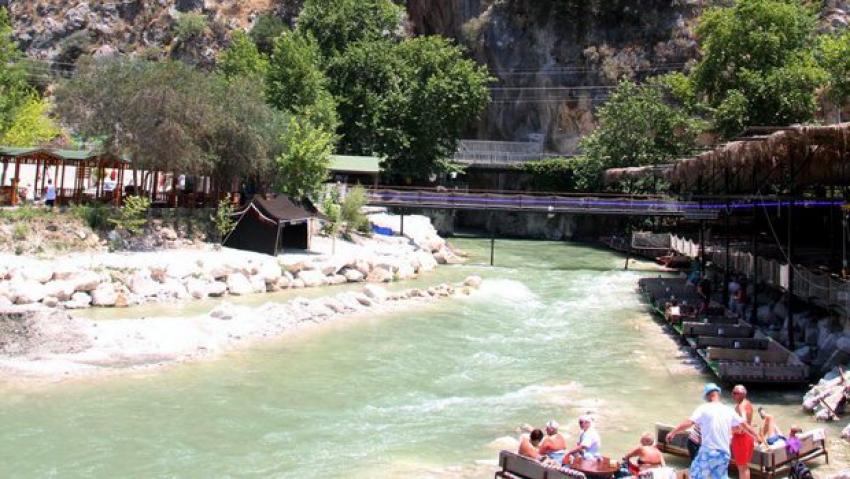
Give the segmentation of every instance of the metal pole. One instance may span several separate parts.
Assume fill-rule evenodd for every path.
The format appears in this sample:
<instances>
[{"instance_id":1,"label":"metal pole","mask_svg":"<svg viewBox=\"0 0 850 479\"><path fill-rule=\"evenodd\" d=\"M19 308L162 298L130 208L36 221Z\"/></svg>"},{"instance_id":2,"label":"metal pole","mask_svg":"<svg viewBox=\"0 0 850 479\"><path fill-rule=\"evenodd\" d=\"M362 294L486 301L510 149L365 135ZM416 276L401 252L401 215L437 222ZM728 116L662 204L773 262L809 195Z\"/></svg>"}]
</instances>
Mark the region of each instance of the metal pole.
<instances>
[{"instance_id":1,"label":"metal pole","mask_svg":"<svg viewBox=\"0 0 850 479\"><path fill-rule=\"evenodd\" d=\"M789 185L788 189L790 198L788 202L787 227L788 283L787 292L787 307L788 323L787 327L788 343L789 349L793 351L795 349L794 328L793 320L794 318L793 309L794 275L794 271L793 228L793 206L795 191L794 157L791 155L789 163ZM808 146L806 146L806 153L808 156Z\"/></svg>"},{"instance_id":2,"label":"metal pole","mask_svg":"<svg viewBox=\"0 0 850 479\"><path fill-rule=\"evenodd\" d=\"M491 211L490 218L490 223L489 227L490 231L490 266L494 266L495 237L494 215Z\"/></svg>"},{"instance_id":3,"label":"metal pole","mask_svg":"<svg viewBox=\"0 0 850 479\"><path fill-rule=\"evenodd\" d=\"M757 207L753 207L752 239L752 245L751 249L752 261L752 276L753 294L751 299L752 305L751 322L755 322L757 317L758 269L758 235L759 231L758 224L758 211ZM756 171L753 167L752 180L753 195L756 195Z\"/></svg>"},{"instance_id":4,"label":"metal pole","mask_svg":"<svg viewBox=\"0 0 850 479\"><path fill-rule=\"evenodd\" d=\"M725 216L725 223L724 227L725 231L725 252L724 271L723 298L724 307L727 307L729 303L729 296L730 260L730 217L729 186L729 169L727 165L725 172L726 207Z\"/></svg>"}]
</instances>

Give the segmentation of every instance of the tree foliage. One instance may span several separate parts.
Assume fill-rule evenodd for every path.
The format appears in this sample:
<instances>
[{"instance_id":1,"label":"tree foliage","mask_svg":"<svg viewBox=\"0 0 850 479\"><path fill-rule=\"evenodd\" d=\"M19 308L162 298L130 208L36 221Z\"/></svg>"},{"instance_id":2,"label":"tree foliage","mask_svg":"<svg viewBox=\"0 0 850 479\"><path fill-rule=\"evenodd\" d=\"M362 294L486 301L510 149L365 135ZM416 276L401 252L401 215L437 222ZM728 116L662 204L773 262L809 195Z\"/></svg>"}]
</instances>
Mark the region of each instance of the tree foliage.
<instances>
[{"instance_id":1,"label":"tree foliage","mask_svg":"<svg viewBox=\"0 0 850 479\"><path fill-rule=\"evenodd\" d=\"M306 0L302 11L298 19L298 31L306 36L314 37L324 58L331 58L344 52L348 46L359 41L368 41L382 39L396 39L402 37L405 14L404 9L390 0Z\"/></svg>"},{"instance_id":2,"label":"tree foliage","mask_svg":"<svg viewBox=\"0 0 850 479\"><path fill-rule=\"evenodd\" d=\"M335 126L335 114L330 118L326 118L329 114L328 109L332 110L336 107L326 87L327 79L320 66L322 61L317 43L312 37L292 32L288 32L278 37L275 41L267 76L267 93L269 102L280 110L292 112L313 112L319 124L329 127Z\"/></svg>"},{"instance_id":3,"label":"tree foliage","mask_svg":"<svg viewBox=\"0 0 850 479\"><path fill-rule=\"evenodd\" d=\"M219 56L217 65L220 72L229 78L242 77L253 77L263 80L268 70L268 58L258 50L257 46L248 35L238 29L232 36L228 46Z\"/></svg>"},{"instance_id":4,"label":"tree foliage","mask_svg":"<svg viewBox=\"0 0 850 479\"><path fill-rule=\"evenodd\" d=\"M10 125L0 137L0 144L11 146L33 146L48 142L61 135L62 131L48 115L49 106L46 100L40 99L33 95L14 112L14 116Z\"/></svg>"},{"instance_id":5,"label":"tree foliage","mask_svg":"<svg viewBox=\"0 0 850 479\"><path fill-rule=\"evenodd\" d=\"M710 9L702 16L697 32L701 42L702 58L692 75L695 91L708 106L713 108L718 131L727 137L740 133L737 125L779 125L810 120L816 109L816 89L823 80L823 73L813 59L811 46L814 36L815 15L812 9L795 0L740 0L731 7Z\"/></svg>"},{"instance_id":6,"label":"tree foliage","mask_svg":"<svg viewBox=\"0 0 850 479\"><path fill-rule=\"evenodd\" d=\"M572 161L565 158L550 158L541 160L528 162L522 164L521 168L523 172L531 176L531 182L530 186L536 191L549 191L553 192L568 191L574 187L573 168Z\"/></svg>"},{"instance_id":7,"label":"tree foliage","mask_svg":"<svg viewBox=\"0 0 850 479\"><path fill-rule=\"evenodd\" d=\"M289 124L287 133L284 139L284 150L277 158L277 189L281 192L297 198L308 197L314 197L320 190L322 185L327 178L329 161L333 150L333 135L309 121L292 118Z\"/></svg>"},{"instance_id":8,"label":"tree foliage","mask_svg":"<svg viewBox=\"0 0 850 479\"><path fill-rule=\"evenodd\" d=\"M12 37L13 31L6 7L0 7L0 133L5 132L13 122L17 114L17 110L30 100L32 92L27 82L27 73L20 63L21 55Z\"/></svg>"},{"instance_id":9,"label":"tree foliage","mask_svg":"<svg viewBox=\"0 0 850 479\"><path fill-rule=\"evenodd\" d=\"M266 55L270 55L273 49L275 39L281 35L287 28L283 20L274 15L266 14L259 17L250 32L250 37L256 45L260 52Z\"/></svg>"},{"instance_id":10,"label":"tree foliage","mask_svg":"<svg viewBox=\"0 0 850 479\"><path fill-rule=\"evenodd\" d=\"M115 154L128 154L139 169L211 174L223 181L238 173L248 175L268 171L271 159L279 149L281 114L264 103L261 85L249 78L229 82L221 75L204 73L179 62L153 62L116 58L106 58L83 62L73 77L60 84L56 91L57 109L64 120L85 137L101 139L105 149Z\"/></svg>"},{"instance_id":11,"label":"tree foliage","mask_svg":"<svg viewBox=\"0 0 850 479\"><path fill-rule=\"evenodd\" d=\"M147 221L147 213L151 203L149 198L137 196L129 196L124 199L124 204L116 213L116 214L108 219L109 223L115 226L116 229L125 231L131 235L138 235L142 230Z\"/></svg>"},{"instance_id":12,"label":"tree foliage","mask_svg":"<svg viewBox=\"0 0 850 479\"><path fill-rule=\"evenodd\" d=\"M846 31L839 35L825 35L820 38L818 53L819 60L827 74L827 84L829 97L840 107L846 104L850 98L850 31Z\"/></svg>"}]
</instances>

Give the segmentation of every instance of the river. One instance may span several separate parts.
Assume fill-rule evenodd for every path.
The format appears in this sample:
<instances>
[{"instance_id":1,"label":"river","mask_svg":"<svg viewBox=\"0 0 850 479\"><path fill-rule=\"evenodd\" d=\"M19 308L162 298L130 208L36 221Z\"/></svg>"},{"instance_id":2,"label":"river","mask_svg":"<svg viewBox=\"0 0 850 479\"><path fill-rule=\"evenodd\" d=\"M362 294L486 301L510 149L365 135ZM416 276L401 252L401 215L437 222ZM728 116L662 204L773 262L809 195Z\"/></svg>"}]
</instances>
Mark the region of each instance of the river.
<instances>
[{"instance_id":1,"label":"river","mask_svg":"<svg viewBox=\"0 0 850 479\"><path fill-rule=\"evenodd\" d=\"M650 264L637 264L643 271L622 271L623 258L602 249L564 243L497 240L495 269L478 264L489 259L489 241L462 238L452 242L472 255L470 265L443 267L411 284L430 284L480 273L487 281L472 297L439 302L410 311L355 320L230 354L217 360L177 366L144 374L34 386L0 385L0 477L329 477L344 474L355 477L491 477L499 449L522 423L541 425L550 418L559 420L572 441L576 436L578 414L595 411L605 454L618 457L657 422L678 422L698 404L706 377L654 322L634 291L637 278L653 273ZM793 423L812 428L815 422L800 411L800 391L753 391L753 400L777 415L784 430ZM832 466L817 469L822 474L848 463L848 447L837 439L839 425L830 425ZM157 314L156 309L123 311L114 315ZM186 315L198 311L196 305L185 308Z\"/></svg>"}]
</instances>

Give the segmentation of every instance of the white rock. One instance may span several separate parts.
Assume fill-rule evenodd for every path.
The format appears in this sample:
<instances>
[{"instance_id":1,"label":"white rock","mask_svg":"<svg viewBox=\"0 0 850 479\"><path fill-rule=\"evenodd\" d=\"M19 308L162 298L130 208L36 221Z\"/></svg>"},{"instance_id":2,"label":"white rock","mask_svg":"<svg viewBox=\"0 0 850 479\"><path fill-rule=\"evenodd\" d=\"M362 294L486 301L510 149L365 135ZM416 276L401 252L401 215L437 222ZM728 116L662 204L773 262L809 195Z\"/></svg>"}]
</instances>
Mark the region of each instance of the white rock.
<instances>
[{"instance_id":1,"label":"white rock","mask_svg":"<svg viewBox=\"0 0 850 479\"><path fill-rule=\"evenodd\" d=\"M267 292L267 284L264 278L258 274L254 274L249 279L253 293L263 293Z\"/></svg>"},{"instance_id":2,"label":"white rock","mask_svg":"<svg viewBox=\"0 0 850 479\"><path fill-rule=\"evenodd\" d=\"M208 296L217 297L223 296L226 293L228 288L226 283L221 281L212 281L207 287Z\"/></svg>"},{"instance_id":3,"label":"white rock","mask_svg":"<svg viewBox=\"0 0 850 479\"><path fill-rule=\"evenodd\" d=\"M290 287L296 289L305 287L305 284L303 280L299 278L296 278L291 282Z\"/></svg>"},{"instance_id":4,"label":"white rock","mask_svg":"<svg viewBox=\"0 0 850 479\"><path fill-rule=\"evenodd\" d=\"M253 292L253 288L249 280L241 273L233 273L226 276L228 277L226 281L228 292L233 295L245 295Z\"/></svg>"},{"instance_id":5,"label":"white rock","mask_svg":"<svg viewBox=\"0 0 850 479\"><path fill-rule=\"evenodd\" d=\"M151 278L150 271L143 269L134 273L130 278L127 286L132 293L142 297L155 296L159 289L159 284Z\"/></svg>"},{"instance_id":6,"label":"white rock","mask_svg":"<svg viewBox=\"0 0 850 479\"><path fill-rule=\"evenodd\" d=\"M386 300L388 296L387 290L379 286L375 285L368 285L364 287L363 293L368 297L373 300L377 302L381 302Z\"/></svg>"},{"instance_id":7,"label":"white rock","mask_svg":"<svg viewBox=\"0 0 850 479\"><path fill-rule=\"evenodd\" d=\"M40 283L46 283L52 279L54 274L53 268L45 263L37 263L39 264L34 264L19 271L23 279L34 281Z\"/></svg>"},{"instance_id":8,"label":"white rock","mask_svg":"<svg viewBox=\"0 0 850 479\"><path fill-rule=\"evenodd\" d=\"M232 305L228 303L222 303L210 312L210 317L217 319L224 320L229 320L233 318L235 314L234 309Z\"/></svg>"},{"instance_id":9,"label":"white rock","mask_svg":"<svg viewBox=\"0 0 850 479\"><path fill-rule=\"evenodd\" d=\"M45 293L46 295L55 297L60 301L68 301L75 292L75 284L67 280L54 280L44 284Z\"/></svg>"},{"instance_id":10,"label":"white rock","mask_svg":"<svg viewBox=\"0 0 850 479\"><path fill-rule=\"evenodd\" d=\"M345 269L342 274L348 282L359 282L363 281L365 277L363 273L356 269Z\"/></svg>"},{"instance_id":11,"label":"white rock","mask_svg":"<svg viewBox=\"0 0 850 479\"><path fill-rule=\"evenodd\" d=\"M79 273L79 271L77 268L67 265L60 265L55 268L53 278L55 280L67 280L71 278L75 275Z\"/></svg>"},{"instance_id":12,"label":"white rock","mask_svg":"<svg viewBox=\"0 0 850 479\"><path fill-rule=\"evenodd\" d=\"M166 273L167 277L178 279L182 279L192 275L198 270L195 265L187 261L174 261L167 266Z\"/></svg>"},{"instance_id":13,"label":"white rock","mask_svg":"<svg viewBox=\"0 0 850 479\"><path fill-rule=\"evenodd\" d=\"M302 281L303 285L307 287L313 287L320 286L327 283L327 279L325 275L320 271L316 270L303 270L298 273L297 278Z\"/></svg>"},{"instance_id":14,"label":"white rock","mask_svg":"<svg viewBox=\"0 0 850 479\"><path fill-rule=\"evenodd\" d=\"M369 274L366 278L366 281L374 283L391 282L393 279L393 274L389 271L383 268L379 267L375 267Z\"/></svg>"},{"instance_id":15,"label":"white rock","mask_svg":"<svg viewBox=\"0 0 850 479\"><path fill-rule=\"evenodd\" d=\"M339 274L335 274L335 275L328 277L328 284L333 285L338 285L343 284L347 282L347 280L345 276Z\"/></svg>"},{"instance_id":16,"label":"white rock","mask_svg":"<svg viewBox=\"0 0 850 479\"><path fill-rule=\"evenodd\" d=\"M466 287L467 286L474 288L478 288L480 287L482 283L482 279L480 276L474 275L466 278L463 283Z\"/></svg>"},{"instance_id":17,"label":"white rock","mask_svg":"<svg viewBox=\"0 0 850 479\"><path fill-rule=\"evenodd\" d=\"M73 282L75 286L75 291L80 292L85 292L92 291L98 287L98 285L105 281L101 275L91 271L81 271L80 273L70 278L69 281Z\"/></svg>"},{"instance_id":18,"label":"white rock","mask_svg":"<svg viewBox=\"0 0 850 479\"><path fill-rule=\"evenodd\" d=\"M89 307L92 301L91 295L83 292L77 292L72 295L71 300L64 303L64 307L68 309L81 309Z\"/></svg>"},{"instance_id":19,"label":"white rock","mask_svg":"<svg viewBox=\"0 0 850 479\"><path fill-rule=\"evenodd\" d=\"M91 303L95 306L110 307L115 305L118 295L113 284L111 283L101 283L91 293Z\"/></svg>"},{"instance_id":20,"label":"white rock","mask_svg":"<svg viewBox=\"0 0 850 479\"><path fill-rule=\"evenodd\" d=\"M282 274L281 268L277 261L271 259L260 263L257 274L267 283L276 283Z\"/></svg>"},{"instance_id":21,"label":"white rock","mask_svg":"<svg viewBox=\"0 0 850 479\"><path fill-rule=\"evenodd\" d=\"M11 306L13 304L11 300L10 300L5 296L0 296L0 308Z\"/></svg>"},{"instance_id":22,"label":"white rock","mask_svg":"<svg viewBox=\"0 0 850 479\"><path fill-rule=\"evenodd\" d=\"M429 272L433 270L437 267L437 262L432 254L421 251L419 251L415 254L419 263L419 267L418 272Z\"/></svg>"},{"instance_id":23,"label":"white rock","mask_svg":"<svg viewBox=\"0 0 850 479\"><path fill-rule=\"evenodd\" d=\"M371 263L366 259L361 258L356 260L354 264L354 268L361 273L364 277L368 275L372 268Z\"/></svg>"},{"instance_id":24,"label":"white rock","mask_svg":"<svg viewBox=\"0 0 850 479\"><path fill-rule=\"evenodd\" d=\"M44 287L40 282L32 280L25 280L23 281L14 281L11 286L10 290L11 294L11 300L16 304L30 304L39 302L47 295Z\"/></svg>"},{"instance_id":25,"label":"white rock","mask_svg":"<svg viewBox=\"0 0 850 479\"><path fill-rule=\"evenodd\" d=\"M58 306L59 302L59 299L54 296L46 296L41 301L44 306L52 308Z\"/></svg>"},{"instance_id":26,"label":"white rock","mask_svg":"<svg viewBox=\"0 0 850 479\"><path fill-rule=\"evenodd\" d=\"M168 299L186 299L190 296L188 291L184 285L180 280L173 278L167 278L159 287L157 295L158 297Z\"/></svg>"},{"instance_id":27,"label":"white rock","mask_svg":"<svg viewBox=\"0 0 850 479\"><path fill-rule=\"evenodd\" d=\"M412 278L415 276L415 269L410 264L406 263L401 263L396 273L398 280L404 280Z\"/></svg>"},{"instance_id":28,"label":"white rock","mask_svg":"<svg viewBox=\"0 0 850 479\"><path fill-rule=\"evenodd\" d=\"M195 299L202 299L206 298L209 294L209 289L207 283L196 278L190 278L186 281L185 286L187 291L190 296Z\"/></svg>"},{"instance_id":29,"label":"white rock","mask_svg":"<svg viewBox=\"0 0 850 479\"><path fill-rule=\"evenodd\" d=\"M292 279L291 279L285 275L283 275L278 278L277 283L277 288L280 289L286 289L290 288L292 283Z\"/></svg>"},{"instance_id":30,"label":"white rock","mask_svg":"<svg viewBox=\"0 0 850 479\"><path fill-rule=\"evenodd\" d=\"M366 295L367 294L360 293L355 296L355 299L362 305L366 307L371 307L374 303L371 298Z\"/></svg>"}]
</instances>

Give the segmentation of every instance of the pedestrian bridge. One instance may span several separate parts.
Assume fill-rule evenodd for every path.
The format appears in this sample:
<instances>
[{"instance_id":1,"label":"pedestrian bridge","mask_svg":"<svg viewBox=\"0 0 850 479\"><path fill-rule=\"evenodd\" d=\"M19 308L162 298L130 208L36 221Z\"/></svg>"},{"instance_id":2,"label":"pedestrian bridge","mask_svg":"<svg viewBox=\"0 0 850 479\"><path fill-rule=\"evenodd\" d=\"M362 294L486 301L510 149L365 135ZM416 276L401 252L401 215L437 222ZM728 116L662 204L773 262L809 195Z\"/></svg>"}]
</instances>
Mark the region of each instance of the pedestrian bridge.
<instances>
[{"instance_id":1,"label":"pedestrian bridge","mask_svg":"<svg viewBox=\"0 0 850 479\"><path fill-rule=\"evenodd\" d=\"M611 194L563 194L553 195L522 192L513 193L507 192L492 193L487 191L402 188L385 189L377 188L369 190L368 204L374 206L458 210L542 213L561 213L599 215L641 216L650 217L661 216L711 220L718 217L721 207L694 202L676 200L668 197L658 196Z\"/></svg>"}]
</instances>

